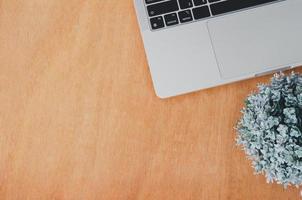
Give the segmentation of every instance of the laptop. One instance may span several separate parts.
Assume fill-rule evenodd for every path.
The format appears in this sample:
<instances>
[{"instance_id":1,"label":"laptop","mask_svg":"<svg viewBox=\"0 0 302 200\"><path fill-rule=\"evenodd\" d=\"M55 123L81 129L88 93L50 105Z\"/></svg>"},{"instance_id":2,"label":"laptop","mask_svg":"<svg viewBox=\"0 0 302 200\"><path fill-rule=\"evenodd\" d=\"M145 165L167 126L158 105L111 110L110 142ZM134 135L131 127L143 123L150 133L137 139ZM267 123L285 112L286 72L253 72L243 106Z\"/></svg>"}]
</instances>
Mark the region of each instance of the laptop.
<instances>
[{"instance_id":1,"label":"laptop","mask_svg":"<svg viewBox=\"0 0 302 200\"><path fill-rule=\"evenodd\" d=\"M165 98L187 93L216 86L283 70L302 65L302 0L134 0L142 37L155 91L158 97Z\"/></svg>"}]
</instances>

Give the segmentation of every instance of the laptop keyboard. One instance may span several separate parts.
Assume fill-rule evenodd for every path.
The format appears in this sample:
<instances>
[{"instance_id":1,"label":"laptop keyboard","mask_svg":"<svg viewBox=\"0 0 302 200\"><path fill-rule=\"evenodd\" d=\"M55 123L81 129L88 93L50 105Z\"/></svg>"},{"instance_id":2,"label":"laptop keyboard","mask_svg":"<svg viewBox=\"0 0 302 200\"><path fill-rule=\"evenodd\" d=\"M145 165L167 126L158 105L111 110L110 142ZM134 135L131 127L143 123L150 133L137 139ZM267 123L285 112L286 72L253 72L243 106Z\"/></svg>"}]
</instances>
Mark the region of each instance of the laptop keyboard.
<instances>
[{"instance_id":1,"label":"laptop keyboard","mask_svg":"<svg viewBox=\"0 0 302 200\"><path fill-rule=\"evenodd\" d=\"M263 5L269 3L280 1L281 0L144 0L146 5L147 10L150 20L151 29L155 30L177 25L194 21L205 19L232 12L253 7Z\"/></svg>"}]
</instances>

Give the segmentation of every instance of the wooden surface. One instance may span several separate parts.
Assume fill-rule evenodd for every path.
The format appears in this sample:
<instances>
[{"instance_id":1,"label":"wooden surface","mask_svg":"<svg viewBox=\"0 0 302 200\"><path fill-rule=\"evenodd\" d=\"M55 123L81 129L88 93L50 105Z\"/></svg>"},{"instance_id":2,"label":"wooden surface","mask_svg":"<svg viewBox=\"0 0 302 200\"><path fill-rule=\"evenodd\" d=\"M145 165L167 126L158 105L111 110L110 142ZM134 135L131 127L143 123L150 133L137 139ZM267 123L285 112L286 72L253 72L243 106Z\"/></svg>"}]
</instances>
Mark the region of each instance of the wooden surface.
<instances>
[{"instance_id":1,"label":"wooden surface","mask_svg":"<svg viewBox=\"0 0 302 200\"><path fill-rule=\"evenodd\" d=\"M277 184L266 184L263 176L255 176L249 162L242 151L234 144L235 132L233 128L240 115L243 100L248 93L255 88L256 83L268 81L268 77L261 78L228 85L166 100L161 100L155 97L132 2L128 0L115 1L111 0L0 0L0 199L34 199L83 200L95 199L184 200L188 199L205 200L227 199L234 200L299 199L299 190L295 188L284 189Z\"/></svg>"}]
</instances>

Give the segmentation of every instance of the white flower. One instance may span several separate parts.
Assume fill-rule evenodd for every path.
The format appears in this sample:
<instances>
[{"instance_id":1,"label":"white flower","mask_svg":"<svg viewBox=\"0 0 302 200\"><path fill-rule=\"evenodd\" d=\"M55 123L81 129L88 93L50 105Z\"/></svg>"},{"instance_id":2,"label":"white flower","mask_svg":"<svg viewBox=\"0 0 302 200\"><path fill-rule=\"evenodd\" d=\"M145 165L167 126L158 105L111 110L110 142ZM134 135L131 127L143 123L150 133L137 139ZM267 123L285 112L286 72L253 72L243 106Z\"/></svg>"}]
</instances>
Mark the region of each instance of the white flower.
<instances>
[{"instance_id":1,"label":"white flower","mask_svg":"<svg viewBox=\"0 0 302 200\"><path fill-rule=\"evenodd\" d=\"M274 75L269 85L259 84L258 87L259 91L248 96L246 100L246 105L242 112L242 117L237 125L237 143L242 146L246 153L252 161L254 169L258 173L264 173L268 182L276 182L285 186L292 185L302 185L302 75L293 73L287 76L281 73Z\"/></svg>"}]
</instances>

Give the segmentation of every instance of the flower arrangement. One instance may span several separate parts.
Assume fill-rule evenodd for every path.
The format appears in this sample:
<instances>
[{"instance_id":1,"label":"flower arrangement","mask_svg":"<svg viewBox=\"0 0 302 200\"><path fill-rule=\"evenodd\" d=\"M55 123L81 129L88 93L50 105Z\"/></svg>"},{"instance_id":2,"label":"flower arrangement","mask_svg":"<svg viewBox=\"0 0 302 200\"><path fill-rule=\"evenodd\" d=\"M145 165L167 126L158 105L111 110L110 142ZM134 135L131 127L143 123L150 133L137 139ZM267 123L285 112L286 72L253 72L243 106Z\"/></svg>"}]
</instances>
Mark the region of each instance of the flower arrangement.
<instances>
[{"instance_id":1,"label":"flower arrangement","mask_svg":"<svg viewBox=\"0 0 302 200\"><path fill-rule=\"evenodd\" d=\"M248 96L245 102L245 106L242 111L242 117L237 125L237 144L241 145L248 156L252 161L252 165L257 173L265 174L268 182L276 182L285 186L294 185L298 186L302 184L302 75L293 72L288 75L281 73L274 75L269 84L262 84L258 86L258 91Z\"/></svg>"}]
</instances>

